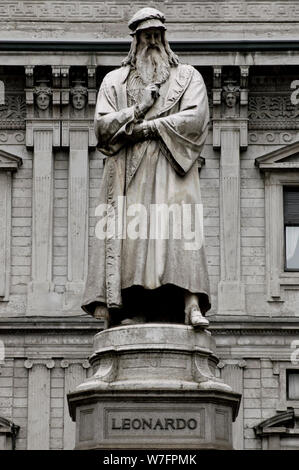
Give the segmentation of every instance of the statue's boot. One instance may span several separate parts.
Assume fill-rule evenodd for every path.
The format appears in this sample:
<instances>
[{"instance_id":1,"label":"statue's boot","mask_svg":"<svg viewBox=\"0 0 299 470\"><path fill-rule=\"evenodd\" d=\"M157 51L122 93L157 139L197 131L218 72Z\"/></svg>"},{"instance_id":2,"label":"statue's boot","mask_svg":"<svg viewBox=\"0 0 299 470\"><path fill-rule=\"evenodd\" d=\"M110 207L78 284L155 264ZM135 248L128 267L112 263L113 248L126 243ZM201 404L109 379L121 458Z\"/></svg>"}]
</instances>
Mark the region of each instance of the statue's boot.
<instances>
[{"instance_id":1,"label":"statue's boot","mask_svg":"<svg viewBox=\"0 0 299 470\"><path fill-rule=\"evenodd\" d=\"M198 306L193 306L189 315L190 320L190 324L194 327L202 327L204 328L209 326L209 322L202 314Z\"/></svg>"},{"instance_id":2,"label":"statue's boot","mask_svg":"<svg viewBox=\"0 0 299 470\"><path fill-rule=\"evenodd\" d=\"M202 314L198 303L198 299L196 295L186 291L185 296L185 324L190 324L194 327L198 327L205 328L209 326L209 322Z\"/></svg>"},{"instance_id":3,"label":"statue's boot","mask_svg":"<svg viewBox=\"0 0 299 470\"><path fill-rule=\"evenodd\" d=\"M110 317L108 308L104 305L99 305L95 308L94 313L94 318L96 319L103 320L104 322L104 329L105 329L109 328L110 322Z\"/></svg>"}]
</instances>

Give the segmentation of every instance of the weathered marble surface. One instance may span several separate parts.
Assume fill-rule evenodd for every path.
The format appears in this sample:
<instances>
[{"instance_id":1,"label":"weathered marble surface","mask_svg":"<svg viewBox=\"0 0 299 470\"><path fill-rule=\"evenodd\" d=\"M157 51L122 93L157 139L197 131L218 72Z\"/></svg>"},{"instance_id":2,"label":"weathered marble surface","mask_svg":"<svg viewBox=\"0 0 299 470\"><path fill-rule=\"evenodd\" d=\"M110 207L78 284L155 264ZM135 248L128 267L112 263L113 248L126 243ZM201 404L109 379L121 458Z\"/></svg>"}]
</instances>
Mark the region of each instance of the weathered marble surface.
<instances>
[{"instance_id":1,"label":"weathered marble surface","mask_svg":"<svg viewBox=\"0 0 299 470\"><path fill-rule=\"evenodd\" d=\"M127 33L126 22L140 8L148 6L148 2L106 1L84 1L74 0L67 2L46 0L37 2L32 0L14 1L1 1L0 14L0 32L1 38L10 39L93 39L101 38L124 37ZM217 37L223 39L250 39L262 38L267 39L275 37L295 39L298 35L299 10L297 1L248 1L244 2L230 1L181 1L160 0L150 3L152 7L160 8L170 21L173 36L177 38L215 39L215 23L217 27Z\"/></svg>"},{"instance_id":2,"label":"weathered marble surface","mask_svg":"<svg viewBox=\"0 0 299 470\"><path fill-rule=\"evenodd\" d=\"M93 353L90 359L95 374L78 386L68 397L71 416L76 422L76 449L99 448L215 448L228 449L232 447L232 439L231 428L238 412L240 396L220 379L215 377L215 368L218 360L215 354L215 344L211 335L207 330L196 331L190 326L164 324L158 323L113 328L100 332L95 336Z\"/></svg>"}]
</instances>

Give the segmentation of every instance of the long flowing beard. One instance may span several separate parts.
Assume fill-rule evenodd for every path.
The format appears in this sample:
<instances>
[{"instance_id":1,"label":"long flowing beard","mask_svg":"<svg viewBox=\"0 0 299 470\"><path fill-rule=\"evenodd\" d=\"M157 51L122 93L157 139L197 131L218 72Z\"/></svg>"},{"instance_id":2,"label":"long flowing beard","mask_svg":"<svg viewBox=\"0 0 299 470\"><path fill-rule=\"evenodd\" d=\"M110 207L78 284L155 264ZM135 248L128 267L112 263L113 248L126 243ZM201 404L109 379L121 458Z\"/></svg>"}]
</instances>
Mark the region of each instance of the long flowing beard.
<instances>
[{"instance_id":1,"label":"long flowing beard","mask_svg":"<svg viewBox=\"0 0 299 470\"><path fill-rule=\"evenodd\" d=\"M169 78L170 72L170 66L167 54L164 48L157 48L159 47L152 48L144 47L143 49L137 52L136 59L136 65L135 65L137 73L140 77L145 85L152 83L163 83Z\"/></svg>"}]
</instances>

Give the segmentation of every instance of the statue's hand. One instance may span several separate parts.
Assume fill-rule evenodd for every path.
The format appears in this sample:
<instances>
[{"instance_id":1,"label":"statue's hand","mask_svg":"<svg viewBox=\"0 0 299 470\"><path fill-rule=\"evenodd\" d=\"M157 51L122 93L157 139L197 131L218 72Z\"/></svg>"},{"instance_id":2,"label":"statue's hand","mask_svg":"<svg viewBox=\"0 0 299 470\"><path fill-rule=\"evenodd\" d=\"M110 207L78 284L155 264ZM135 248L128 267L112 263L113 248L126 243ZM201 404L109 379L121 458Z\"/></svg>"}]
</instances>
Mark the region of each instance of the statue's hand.
<instances>
[{"instance_id":1,"label":"statue's hand","mask_svg":"<svg viewBox=\"0 0 299 470\"><path fill-rule=\"evenodd\" d=\"M144 134L144 125L142 124L135 124L132 131L131 138L134 142L136 142L144 139L145 135Z\"/></svg>"},{"instance_id":2,"label":"statue's hand","mask_svg":"<svg viewBox=\"0 0 299 470\"><path fill-rule=\"evenodd\" d=\"M144 112L143 113L147 112L148 108L149 110L159 95L159 88L157 85L153 84L149 84L144 90L143 96L140 104L139 105L140 109Z\"/></svg>"},{"instance_id":3,"label":"statue's hand","mask_svg":"<svg viewBox=\"0 0 299 470\"><path fill-rule=\"evenodd\" d=\"M144 140L151 139L149 140L157 139L158 137L157 129L156 128L153 121L143 121L140 123L134 124L129 135L129 140L133 141L135 143Z\"/></svg>"}]
</instances>

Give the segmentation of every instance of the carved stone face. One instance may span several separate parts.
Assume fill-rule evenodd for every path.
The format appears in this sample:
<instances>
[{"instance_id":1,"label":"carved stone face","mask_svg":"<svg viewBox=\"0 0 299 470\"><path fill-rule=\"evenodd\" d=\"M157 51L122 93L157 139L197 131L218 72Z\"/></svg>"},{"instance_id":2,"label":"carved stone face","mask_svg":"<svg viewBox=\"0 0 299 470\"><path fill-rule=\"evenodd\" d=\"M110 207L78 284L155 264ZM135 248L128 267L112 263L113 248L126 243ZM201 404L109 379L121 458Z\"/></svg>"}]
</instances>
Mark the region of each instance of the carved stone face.
<instances>
[{"instance_id":1,"label":"carved stone face","mask_svg":"<svg viewBox=\"0 0 299 470\"><path fill-rule=\"evenodd\" d=\"M47 110L50 104L50 96L46 93L42 92L38 94L36 98L36 103L38 107L41 110Z\"/></svg>"},{"instance_id":2,"label":"carved stone face","mask_svg":"<svg viewBox=\"0 0 299 470\"><path fill-rule=\"evenodd\" d=\"M228 92L226 96L226 105L230 108L236 107L235 106L237 102L237 98L236 94L232 92Z\"/></svg>"},{"instance_id":3,"label":"carved stone face","mask_svg":"<svg viewBox=\"0 0 299 470\"><path fill-rule=\"evenodd\" d=\"M161 32L160 29L154 28L149 28L139 32L139 43L144 47L160 47L162 44Z\"/></svg>"},{"instance_id":4,"label":"carved stone face","mask_svg":"<svg viewBox=\"0 0 299 470\"><path fill-rule=\"evenodd\" d=\"M74 109L78 110L82 110L85 107L86 103L86 96L83 94L78 92L72 95L72 102Z\"/></svg>"}]
</instances>

